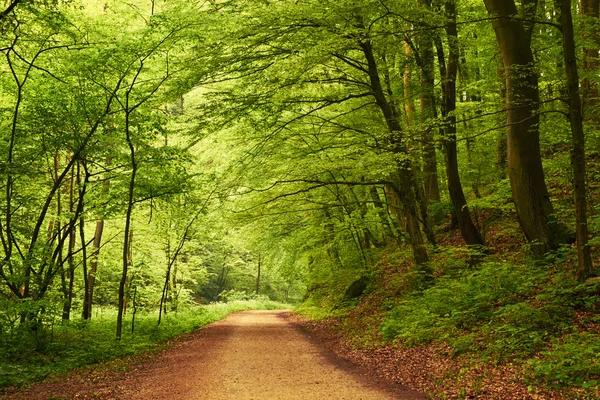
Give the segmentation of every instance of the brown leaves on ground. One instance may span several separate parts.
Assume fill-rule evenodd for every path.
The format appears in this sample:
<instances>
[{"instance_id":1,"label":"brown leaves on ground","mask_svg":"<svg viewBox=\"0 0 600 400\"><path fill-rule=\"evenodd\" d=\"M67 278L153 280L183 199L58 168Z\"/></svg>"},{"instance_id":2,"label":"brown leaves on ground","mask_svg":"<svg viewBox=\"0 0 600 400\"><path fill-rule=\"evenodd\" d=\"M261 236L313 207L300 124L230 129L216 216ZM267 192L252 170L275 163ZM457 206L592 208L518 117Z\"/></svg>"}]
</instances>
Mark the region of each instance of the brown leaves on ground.
<instances>
[{"instance_id":1,"label":"brown leaves on ground","mask_svg":"<svg viewBox=\"0 0 600 400\"><path fill-rule=\"evenodd\" d=\"M402 384L438 399L548 400L577 398L575 391L567 394L525 384L521 367L508 363L498 366L491 363L477 362L466 357L451 358L451 347L433 344L408 348L380 342L372 347L358 348L350 343L346 336L351 336L343 327L348 325L332 318L315 322L306 320L300 317L293 317L295 322L307 330L340 357L360 365L370 370L379 377L396 384Z\"/></svg>"}]
</instances>

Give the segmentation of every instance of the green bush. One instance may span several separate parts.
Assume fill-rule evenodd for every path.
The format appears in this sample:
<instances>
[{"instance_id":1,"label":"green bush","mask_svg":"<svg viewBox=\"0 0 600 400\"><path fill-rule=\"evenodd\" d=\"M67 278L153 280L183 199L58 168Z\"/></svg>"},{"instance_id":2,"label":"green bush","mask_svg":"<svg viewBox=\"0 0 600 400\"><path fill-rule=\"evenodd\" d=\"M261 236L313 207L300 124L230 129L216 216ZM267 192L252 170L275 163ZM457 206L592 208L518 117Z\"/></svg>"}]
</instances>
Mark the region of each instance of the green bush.
<instances>
[{"instance_id":1,"label":"green bush","mask_svg":"<svg viewBox=\"0 0 600 400\"><path fill-rule=\"evenodd\" d=\"M382 328L385 337L411 345L439 340L443 340L455 346L457 353L479 350L498 359L510 356L527 355L539 350L550 337L569 331L573 311L582 302L578 299L576 282L548 271L547 267L516 265L508 263L489 262L480 265L479 270L441 279L432 287L419 294L414 294L392 312Z\"/></svg>"},{"instance_id":2,"label":"green bush","mask_svg":"<svg viewBox=\"0 0 600 400\"><path fill-rule=\"evenodd\" d=\"M533 359L528 362L532 369L533 376L551 386L579 386L587 389L600 390L600 334L585 332L566 336L560 340L554 340L551 349L542 352L540 358Z\"/></svg>"}]
</instances>

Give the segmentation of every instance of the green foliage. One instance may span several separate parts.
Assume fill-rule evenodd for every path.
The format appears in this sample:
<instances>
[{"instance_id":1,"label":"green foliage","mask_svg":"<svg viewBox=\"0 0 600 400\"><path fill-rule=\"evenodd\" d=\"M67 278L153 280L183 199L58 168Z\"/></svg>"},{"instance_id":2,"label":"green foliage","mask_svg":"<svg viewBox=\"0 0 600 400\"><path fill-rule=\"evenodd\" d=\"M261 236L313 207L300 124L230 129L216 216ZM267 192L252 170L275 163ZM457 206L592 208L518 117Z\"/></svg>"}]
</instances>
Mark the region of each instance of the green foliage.
<instances>
[{"instance_id":1,"label":"green foliage","mask_svg":"<svg viewBox=\"0 0 600 400\"><path fill-rule=\"evenodd\" d=\"M550 338L562 335L572 329L571 320L575 309L582 306L576 282L562 275L549 272L546 267L536 267L497 262L487 262L480 265L475 272L465 272L459 276L441 278L435 286L418 295L410 296L392 312L382 328L386 337L395 339L409 345L441 340L456 344L456 352L468 351L480 351L498 360L517 356L524 357L532 354L541 349Z\"/></svg>"},{"instance_id":2,"label":"green foliage","mask_svg":"<svg viewBox=\"0 0 600 400\"><path fill-rule=\"evenodd\" d=\"M520 261L523 242L504 165L506 111L504 78L496 40L482 1L458 1L460 60L456 111L458 158L462 188L475 224L485 240L489 253L460 245L442 166L444 129L448 121L425 103L442 104L442 65L434 61L432 98L423 86L422 57L427 43L443 57L449 45L443 28L447 18L438 9L413 1L272 1L147 2L98 1L22 3L2 21L0 84L0 226L2 255L0 294L0 344L7 357L22 363L1 365L5 383L82 363L129 354L218 317L242 300L302 303L297 310L315 318L348 313L369 293L387 293L377 306L391 314L382 329L387 337L409 345L442 340L453 345L455 355L474 351L496 361L529 356L553 344L533 366L536 376L566 384L588 384L596 379L595 364L578 355L578 337L572 321L577 310L587 310L598 301L569 278L574 252L567 246L547 259L557 270ZM541 87L541 152L557 219L573 227L569 129L562 102L564 72L560 63L560 33L552 26L555 6L548 1L538 18L547 22L533 27L533 44ZM407 208L394 193L398 174L414 174L416 192L429 185L423 170L427 139L435 143L441 199L419 203L419 223L433 222L428 251L436 283L425 289L412 263ZM133 191L132 246L125 294L138 313L136 334L116 344L108 339L123 265L123 232L132 168L129 143L135 151L138 169ZM81 312L86 268L97 255L94 319L85 325L72 317ZM591 247L598 248L599 207L590 210ZM99 254L91 255L96 219L106 223ZM402 130L391 129L380 103L387 103ZM152 317L160 303L167 314L160 328L154 327ZM594 199L599 171L588 172ZM195 309L194 304L227 301L227 305ZM587 127L590 142L598 144L598 129ZM370 282L358 290L348 290L361 279ZM415 171L397 167L409 159ZM598 73L582 71L588 79L597 79Z\"/></svg>"},{"instance_id":3,"label":"green foliage","mask_svg":"<svg viewBox=\"0 0 600 400\"><path fill-rule=\"evenodd\" d=\"M583 332L568 335L552 340L550 349L541 352L541 356L528 361L534 377L551 386L577 386L594 391L600 390L600 366L598 362L600 354L600 335L592 332Z\"/></svg>"}]
</instances>

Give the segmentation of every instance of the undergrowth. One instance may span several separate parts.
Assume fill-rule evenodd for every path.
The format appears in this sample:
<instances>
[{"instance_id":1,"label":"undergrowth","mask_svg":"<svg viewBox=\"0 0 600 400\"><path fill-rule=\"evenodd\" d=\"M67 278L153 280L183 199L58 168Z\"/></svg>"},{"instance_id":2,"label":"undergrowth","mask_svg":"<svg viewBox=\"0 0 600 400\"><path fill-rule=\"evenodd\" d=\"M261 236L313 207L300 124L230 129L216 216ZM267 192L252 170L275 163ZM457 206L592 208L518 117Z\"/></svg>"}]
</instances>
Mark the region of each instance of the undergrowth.
<instances>
[{"instance_id":1,"label":"undergrowth","mask_svg":"<svg viewBox=\"0 0 600 400\"><path fill-rule=\"evenodd\" d=\"M16 329L9 334L0 335L0 387L19 386L41 379L49 375L66 372L70 369L139 353L145 351L159 348L162 343L178 335L190 332L225 317L233 312L255 309L278 309L287 308L283 304L267 301L249 300L251 301L235 301L192 307L163 316L161 324L157 325L158 313L137 313L135 320L135 331L131 333L131 317L128 318L120 341L115 341L116 313L104 311L102 319L93 319L89 321L77 320L64 324L59 321L49 326L43 326L35 332Z\"/></svg>"},{"instance_id":2,"label":"undergrowth","mask_svg":"<svg viewBox=\"0 0 600 400\"><path fill-rule=\"evenodd\" d=\"M386 322L382 326L383 336L407 346L435 342L445 342L453 348L452 356L470 353L471 357L497 364L509 361L523 363L531 381L555 387L572 386L595 390L599 389L600 367L597 361L600 355L600 331L591 329L589 323L576 324L576 315L587 312L594 316L600 298L567 274L544 265L527 265L502 262L488 262L482 264L474 271L465 271L461 274L439 279L436 285L422 292L409 295L390 314Z\"/></svg>"},{"instance_id":3,"label":"undergrowth","mask_svg":"<svg viewBox=\"0 0 600 400\"><path fill-rule=\"evenodd\" d=\"M450 350L449 356L496 365L509 363L521 366L524 383L555 388L571 388L594 396L600 389L600 299L597 289L579 283L569 271L567 258L563 256L544 263L505 261L501 256L487 256L486 261L470 267L467 258L448 253L440 255L432 265L436 275L435 284L424 290L411 290L410 275L403 265L378 265L377 277L357 306L348 302L344 309L328 307L334 300L322 301L316 296L312 296L297 310L313 319L336 318L336 325L354 345L363 346L365 341L355 340L355 337L367 337L373 344L378 341L361 315L380 314L379 334L384 342L407 347L438 343ZM388 257L381 262L388 263L393 259Z\"/></svg>"}]
</instances>

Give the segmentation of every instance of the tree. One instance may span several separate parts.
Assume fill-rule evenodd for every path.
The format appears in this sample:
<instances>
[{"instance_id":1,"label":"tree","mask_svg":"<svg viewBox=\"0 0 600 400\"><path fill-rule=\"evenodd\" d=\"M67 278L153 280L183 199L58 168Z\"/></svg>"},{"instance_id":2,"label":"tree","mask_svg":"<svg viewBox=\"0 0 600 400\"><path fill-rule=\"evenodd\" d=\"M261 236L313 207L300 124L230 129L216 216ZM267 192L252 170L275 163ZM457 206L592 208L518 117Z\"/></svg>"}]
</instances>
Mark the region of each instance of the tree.
<instances>
[{"instance_id":1,"label":"tree","mask_svg":"<svg viewBox=\"0 0 600 400\"><path fill-rule=\"evenodd\" d=\"M538 79L531 47L532 28L526 28L522 20L517 18L518 12L514 1L484 0L488 12L492 19L492 23L503 59L506 82L507 102L507 136L508 174L510 179L513 197L520 223L526 238L531 244L535 254L541 255L565 241L564 227L556 220L546 185L541 159L539 137L539 98ZM535 2L526 2L524 7L528 15L535 15Z\"/></svg>"},{"instance_id":2,"label":"tree","mask_svg":"<svg viewBox=\"0 0 600 400\"><path fill-rule=\"evenodd\" d=\"M573 169L573 180L576 221L576 232L578 263L577 277L582 281L592 275L592 263L588 240L586 167L585 140L583 125L583 109L579 91L580 83L578 74L576 48L570 0L556 0L555 4L562 33L562 42L564 62L566 74L566 83L568 96L569 114L569 120L571 127L573 149L571 155L571 161Z\"/></svg>"},{"instance_id":3,"label":"tree","mask_svg":"<svg viewBox=\"0 0 600 400\"><path fill-rule=\"evenodd\" d=\"M446 120L444 130L444 140L448 189L463 239L470 246L483 246L484 242L480 233L473 223L465 197L459 175L456 133L456 83L459 60L459 50L456 20L456 5L454 0L447 0L445 4L445 11L447 20L446 29L449 51L447 65L444 58L442 45L438 42L437 47L441 77L443 81L443 102L442 115Z\"/></svg>"}]
</instances>

